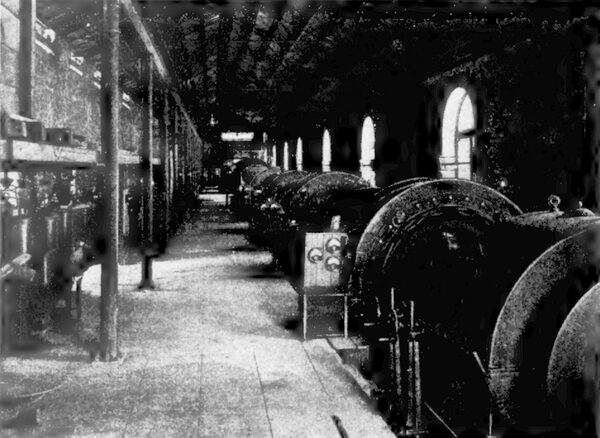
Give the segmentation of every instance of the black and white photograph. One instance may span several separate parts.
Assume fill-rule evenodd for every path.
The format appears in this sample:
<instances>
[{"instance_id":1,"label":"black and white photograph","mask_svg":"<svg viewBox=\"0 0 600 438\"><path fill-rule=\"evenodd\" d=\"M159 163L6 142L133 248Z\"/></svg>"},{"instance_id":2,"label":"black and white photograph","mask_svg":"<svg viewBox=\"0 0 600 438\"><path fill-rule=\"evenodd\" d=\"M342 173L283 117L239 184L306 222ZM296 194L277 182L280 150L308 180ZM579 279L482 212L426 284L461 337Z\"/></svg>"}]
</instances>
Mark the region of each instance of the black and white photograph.
<instances>
[{"instance_id":1,"label":"black and white photograph","mask_svg":"<svg viewBox=\"0 0 600 438\"><path fill-rule=\"evenodd\" d=\"M557 438L600 438L600 2L571 0L0 0L0 438L72 438Z\"/></svg>"}]
</instances>

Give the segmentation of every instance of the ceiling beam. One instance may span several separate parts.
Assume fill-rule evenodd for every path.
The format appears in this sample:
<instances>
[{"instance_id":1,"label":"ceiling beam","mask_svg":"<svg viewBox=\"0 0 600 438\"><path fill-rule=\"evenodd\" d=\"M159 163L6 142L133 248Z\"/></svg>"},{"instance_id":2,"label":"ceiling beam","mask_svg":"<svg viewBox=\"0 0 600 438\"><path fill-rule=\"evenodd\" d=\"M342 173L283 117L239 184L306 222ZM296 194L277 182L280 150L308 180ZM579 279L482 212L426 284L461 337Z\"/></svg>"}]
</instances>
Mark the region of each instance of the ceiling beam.
<instances>
[{"instance_id":1,"label":"ceiling beam","mask_svg":"<svg viewBox=\"0 0 600 438\"><path fill-rule=\"evenodd\" d=\"M149 55L151 56L153 63L160 78L165 85L171 87L173 86L170 76L166 68L163 60L158 49L146 28L136 7L133 5L132 0L120 0L126 15L138 34ZM177 105L180 109L188 126L194 134L196 138L200 138L194 124L186 110L180 96L176 91L172 90L171 93Z\"/></svg>"},{"instance_id":2,"label":"ceiling beam","mask_svg":"<svg viewBox=\"0 0 600 438\"><path fill-rule=\"evenodd\" d=\"M136 7L131 0L120 0L125 14L137 32L138 35L152 59L158 73L162 81L167 84L170 84L171 80L162 58L148 31L147 30Z\"/></svg>"},{"instance_id":3,"label":"ceiling beam","mask_svg":"<svg viewBox=\"0 0 600 438\"><path fill-rule=\"evenodd\" d=\"M268 77L276 68L280 59L280 54L283 53L283 46L291 43L294 32L300 23L301 15L296 9L287 9L279 21L273 35L271 40L267 46L265 54L262 60L257 63L256 75L258 79L262 79Z\"/></svg>"},{"instance_id":4,"label":"ceiling beam","mask_svg":"<svg viewBox=\"0 0 600 438\"><path fill-rule=\"evenodd\" d=\"M244 6L240 7L235 7L233 16L232 21L232 27L229 36L228 41L230 42L227 53L227 64L231 64L236 57L237 53L240 49L239 45L235 43L231 44L231 42L234 42L241 38L242 30L242 23L245 17Z\"/></svg>"},{"instance_id":5,"label":"ceiling beam","mask_svg":"<svg viewBox=\"0 0 600 438\"><path fill-rule=\"evenodd\" d=\"M220 14L207 13L204 20L205 36L206 58L206 75L205 73L206 81L207 101L209 105L213 105L216 103L217 93L217 79L218 69L219 47L218 42L220 21Z\"/></svg>"},{"instance_id":6,"label":"ceiling beam","mask_svg":"<svg viewBox=\"0 0 600 438\"><path fill-rule=\"evenodd\" d=\"M224 76L227 66L227 60L228 50L230 46L229 36L230 36L233 26L233 19L229 16L222 16L218 33L218 47L217 49L218 53L217 64L217 83L216 98L218 103L223 102L223 95L226 90Z\"/></svg>"},{"instance_id":7,"label":"ceiling beam","mask_svg":"<svg viewBox=\"0 0 600 438\"><path fill-rule=\"evenodd\" d=\"M238 71L238 77L247 77L247 73L254 65L260 49L264 45L265 39L264 37L268 37L270 31L274 23L274 12L263 8L264 9L258 11L256 18L254 27L249 37L245 52L242 57Z\"/></svg>"},{"instance_id":8,"label":"ceiling beam","mask_svg":"<svg viewBox=\"0 0 600 438\"><path fill-rule=\"evenodd\" d=\"M329 13L319 10L313 14L301 32L288 51L283 57L275 73L267 81L269 88L279 83L281 78L285 73L289 65L295 64L306 48L313 43L315 39L318 39L318 35L323 28L328 26Z\"/></svg>"},{"instance_id":9,"label":"ceiling beam","mask_svg":"<svg viewBox=\"0 0 600 438\"><path fill-rule=\"evenodd\" d=\"M260 10L260 5L257 3L244 5L241 10L244 15L240 18L236 19L235 14L229 41L229 46L226 69L223 73L227 81L227 86L236 88L237 74L238 69L249 43L249 38L255 26Z\"/></svg>"}]
</instances>

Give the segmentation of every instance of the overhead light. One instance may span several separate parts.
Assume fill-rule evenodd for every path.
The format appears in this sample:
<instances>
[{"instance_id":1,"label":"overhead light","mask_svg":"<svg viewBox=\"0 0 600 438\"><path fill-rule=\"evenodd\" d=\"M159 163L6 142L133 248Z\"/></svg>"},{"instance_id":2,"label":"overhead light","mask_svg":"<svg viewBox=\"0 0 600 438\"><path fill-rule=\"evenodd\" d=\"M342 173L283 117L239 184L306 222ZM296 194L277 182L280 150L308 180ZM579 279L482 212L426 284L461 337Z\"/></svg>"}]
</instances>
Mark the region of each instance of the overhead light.
<instances>
[{"instance_id":1,"label":"overhead light","mask_svg":"<svg viewBox=\"0 0 600 438\"><path fill-rule=\"evenodd\" d=\"M214 126L218 123L214 117L213 113L212 115L211 113L209 124L214 127Z\"/></svg>"},{"instance_id":2,"label":"overhead light","mask_svg":"<svg viewBox=\"0 0 600 438\"><path fill-rule=\"evenodd\" d=\"M252 141L254 138L254 133L252 132L225 132L221 133L221 139L224 141Z\"/></svg>"}]
</instances>

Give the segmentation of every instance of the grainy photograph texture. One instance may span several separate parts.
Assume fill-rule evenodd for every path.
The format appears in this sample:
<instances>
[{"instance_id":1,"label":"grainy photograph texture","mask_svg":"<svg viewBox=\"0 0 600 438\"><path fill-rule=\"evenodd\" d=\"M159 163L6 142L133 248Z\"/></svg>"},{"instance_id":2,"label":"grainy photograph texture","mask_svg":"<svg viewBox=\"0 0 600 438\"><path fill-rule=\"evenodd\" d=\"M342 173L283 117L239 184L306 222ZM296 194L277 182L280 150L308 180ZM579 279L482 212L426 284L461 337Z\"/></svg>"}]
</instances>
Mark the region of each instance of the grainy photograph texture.
<instances>
[{"instance_id":1,"label":"grainy photograph texture","mask_svg":"<svg viewBox=\"0 0 600 438\"><path fill-rule=\"evenodd\" d=\"M0 437L392 438L397 437L600 437L600 5L593 2L549 0L371 0L0 0Z\"/></svg>"}]
</instances>

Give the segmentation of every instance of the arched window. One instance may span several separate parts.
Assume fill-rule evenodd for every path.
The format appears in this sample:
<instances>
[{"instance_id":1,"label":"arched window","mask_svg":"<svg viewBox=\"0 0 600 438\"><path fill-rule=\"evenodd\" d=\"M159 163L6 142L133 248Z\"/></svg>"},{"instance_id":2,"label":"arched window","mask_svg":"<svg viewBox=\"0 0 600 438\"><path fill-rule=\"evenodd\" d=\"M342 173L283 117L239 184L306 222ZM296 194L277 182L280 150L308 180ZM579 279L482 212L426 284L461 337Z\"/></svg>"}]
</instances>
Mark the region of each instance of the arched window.
<instances>
[{"instance_id":1,"label":"arched window","mask_svg":"<svg viewBox=\"0 0 600 438\"><path fill-rule=\"evenodd\" d=\"M323 136L322 143L322 171L327 172L331 170L331 140L329 130L325 129Z\"/></svg>"},{"instance_id":2,"label":"arched window","mask_svg":"<svg viewBox=\"0 0 600 438\"><path fill-rule=\"evenodd\" d=\"M272 166L277 166L277 151L276 146L277 145L273 144L272 149L272 154L271 158L272 162L271 161Z\"/></svg>"},{"instance_id":3,"label":"arched window","mask_svg":"<svg viewBox=\"0 0 600 438\"><path fill-rule=\"evenodd\" d=\"M442 124L442 152L440 158L440 167L442 178L453 178L472 179L471 158L475 144L473 132L475 128L475 117L474 106L465 89L461 87L457 87L451 93L445 105Z\"/></svg>"},{"instance_id":4,"label":"arched window","mask_svg":"<svg viewBox=\"0 0 600 438\"><path fill-rule=\"evenodd\" d=\"M375 129L373 121L368 115L364 120L361 135L361 159L360 157L361 174L362 178L371 184L371 186L375 186L375 175L372 164L375 157Z\"/></svg>"},{"instance_id":5,"label":"arched window","mask_svg":"<svg viewBox=\"0 0 600 438\"><path fill-rule=\"evenodd\" d=\"M284 142L283 151L283 170L289 170L289 146L287 141Z\"/></svg>"},{"instance_id":6,"label":"arched window","mask_svg":"<svg viewBox=\"0 0 600 438\"><path fill-rule=\"evenodd\" d=\"M303 170L303 143L301 138L297 138L296 153L296 169L299 170Z\"/></svg>"}]
</instances>

